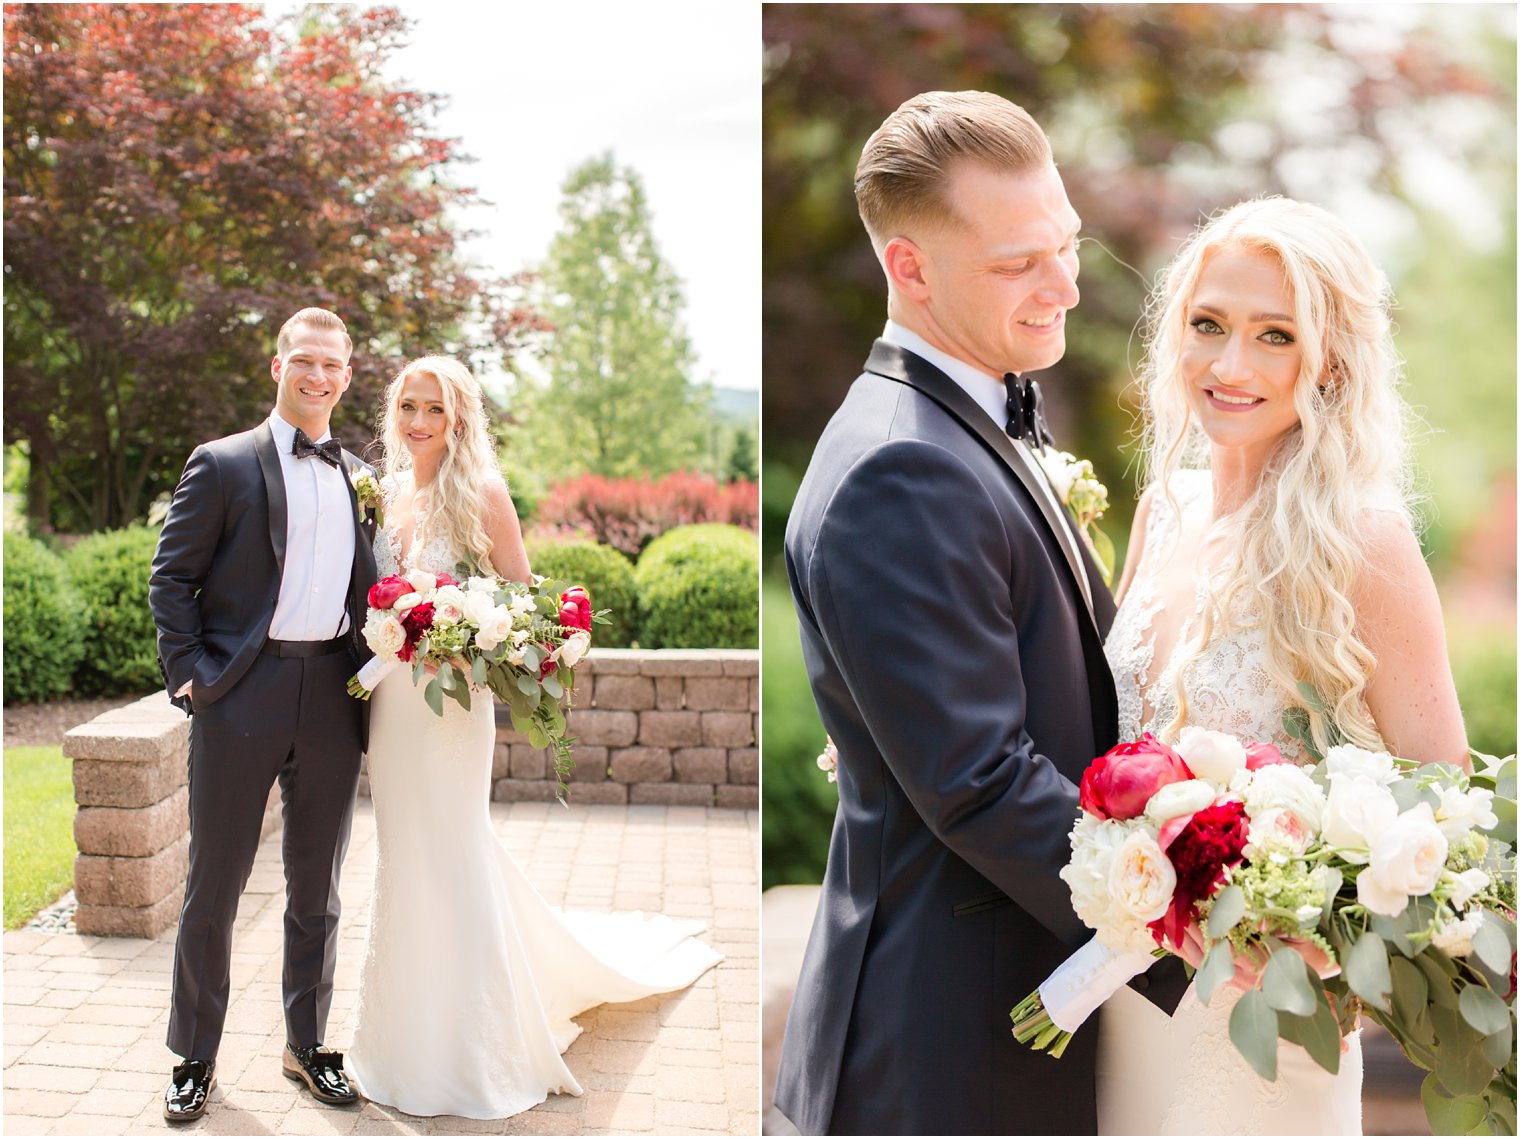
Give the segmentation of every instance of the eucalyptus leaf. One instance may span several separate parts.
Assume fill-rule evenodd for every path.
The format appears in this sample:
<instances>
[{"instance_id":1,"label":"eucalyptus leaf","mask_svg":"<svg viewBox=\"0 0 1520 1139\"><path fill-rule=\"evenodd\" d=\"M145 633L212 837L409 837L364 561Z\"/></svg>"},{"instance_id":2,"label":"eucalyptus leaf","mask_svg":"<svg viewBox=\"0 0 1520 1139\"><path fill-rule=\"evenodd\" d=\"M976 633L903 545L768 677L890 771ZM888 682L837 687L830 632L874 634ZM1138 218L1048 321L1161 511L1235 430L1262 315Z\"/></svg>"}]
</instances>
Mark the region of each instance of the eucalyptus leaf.
<instances>
[{"instance_id":1,"label":"eucalyptus leaf","mask_svg":"<svg viewBox=\"0 0 1520 1139\"><path fill-rule=\"evenodd\" d=\"M1392 1000L1395 1016L1399 1022L1407 1024L1413 1023L1425 1008L1429 997L1429 985L1423 972L1412 962L1401 957L1390 959L1390 972L1392 987Z\"/></svg>"},{"instance_id":2,"label":"eucalyptus leaf","mask_svg":"<svg viewBox=\"0 0 1520 1139\"><path fill-rule=\"evenodd\" d=\"M520 713L516 706L510 707L510 713L513 730L520 735L526 737L530 731L530 719L526 713Z\"/></svg>"},{"instance_id":3,"label":"eucalyptus leaf","mask_svg":"<svg viewBox=\"0 0 1520 1139\"><path fill-rule=\"evenodd\" d=\"M1428 999L1435 1005L1456 1010L1458 1001L1458 996L1454 982L1455 968L1448 969L1449 960L1437 950L1431 949L1417 956L1415 962L1425 974L1429 987Z\"/></svg>"},{"instance_id":4,"label":"eucalyptus leaf","mask_svg":"<svg viewBox=\"0 0 1520 1139\"><path fill-rule=\"evenodd\" d=\"M446 661L440 664L437 671L437 679L443 690L448 692L455 687L455 669Z\"/></svg>"},{"instance_id":5,"label":"eucalyptus leaf","mask_svg":"<svg viewBox=\"0 0 1520 1139\"><path fill-rule=\"evenodd\" d=\"M1206 1005L1210 1003L1216 991L1234 976L1234 968L1229 943L1221 941L1213 945L1205 957L1195 977L1198 997Z\"/></svg>"},{"instance_id":6,"label":"eucalyptus leaf","mask_svg":"<svg viewBox=\"0 0 1520 1139\"><path fill-rule=\"evenodd\" d=\"M1261 991L1255 990L1245 994L1235 1006L1229 1020L1229 1034L1232 1042L1243 1057L1262 1078L1269 1081L1275 1080L1277 1072L1277 1014L1270 1006Z\"/></svg>"},{"instance_id":7,"label":"eucalyptus leaf","mask_svg":"<svg viewBox=\"0 0 1520 1139\"><path fill-rule=\"evenodd\" d=\"M1425 802L1430 803L1433 807L1439 804L1439 797L1432 788L1422 786L1411 779L1400 779L1389 788L1401 814Z\"/></svg>"},{"instance_id":8,"label":"eucalyptus leaf","mask_svg":"<svg viewBox=\"0 0 1520 1139\"><path fill-rule=\"evenodd\" d=\"M1218 939L1224 937L1241 919L1245 913L1246 903L1244 893L1239 886L1230 885L1218 894L1213 903L1207 923L1207 933L1210 939Z\"/></svg>"},{"instance_id":9,"label":"eucalyptus leaf","mask_svg":"<svg viewBox=\"0 0 1520 1139\"><path fill-rule=\"evenodd\" d=\"M1283 1039L1300 1045L1322 1069L1333 1075L1338 1073L1341 1057L1341 1038L1339 1025L1323 989L1316 986L1315 1012L1309 1017L1280 1015L1278 1019L1279 1033Z\"/></svg>"},{"instance_id":10,"label":"eucalyptus leaf","mask_svg":"<svg viewBox=\"0 0 1520 1139\"><path fill-rule=\"evenodd\" d=\"M471 673L473 681L476 685L485 685L487 680L489 665L484 657L476 656L471 663Z\"/></svg>"},{"instance_id":11,"label":"eucalyptus leaf","mask_svg":"<svg viewBox=\"0 0 1520 1139\"><path fill-rule=\"evenodd\" d=\"M1472 1029L1456 1010L1437 1005L1429 1009L1437 1037L1435 1073L1444 1089L1453 1096L1475 1095L1485 1090L1495 1071L1483 1055L1481 1048L1483 1037Z\"/></svg>"},{"instance_id":12,"label":"eucalyptus leaf","mask_svg":"<svg viewBox=\"0 0 1520 1139\"><path fill-rule=\"evenodd\" d=\"M1458 1008L1464 1020L1481 1035L1489 1036L1508 1028L1510 1015L1508 1007L1502 998L1482 985L1468 984L1461 990L1458 1001Z\"/></svg>"},{"instance_id":13,"label":"eucalyptus leaf","mask_svg":"<svg viewBox=\"0 0 1520 1139\"><path fill-rule=\"evenodd\" d=\"M1513 1024L1507 1020L1503 1028L1485 1038L1480 1047L1485 1059L1496 1068L1502 1068L1514 1055L1514 1035Z\"/></svg>"},{"instance_id":14,"label":"eucalyptus leaf","mask_svg":"<svg viewBox=\"0 0 1520 1139\"><path fill-rule=\"evenodd\" d=\"M563 696L564 692L563 686L555 674L543 676L541 683L542 691L552 699L558 700Z\"/></svg>"},{"instance_id":15,"label":"eucalyptus leaf","mask_svg":"<svg viewBox=\"0 0 1520 1139\"><path fill-rule=\"evenodd\" d=\"M1389 960L1385 943L1377 934L1368 931L1363 933L1342 958L1342 966L1345 978L1352 991L1369 1004L1385 1011L1392 1011L1389 998L1392 987Z\"/></svg>"},{"instance_id":16,"label":"eucalyptus leaf","mask_svg":"<svg viewBox=\"0 0 1520 1139\"><path fill-rule=\"evenodd\" d=\"M471 709L471 693L469 685L465 683L459 683L449 694L459 703L463 710L468 711Z\"/></svg>"},{"instance_id":17,"label":"eucalyptus leaf","mask_svg":"<svg viewBox=\"0 0 1520 1139\"><path fill-rule=\"evenodd\" d=\"M412 680L415 686L425 674L426 668L426 661L419 653L414 659L414 663L412 669Z\"/></svg>"},{"instance_id":18,"label":"eucalyptus leaf","mask_svg":"<svg viewBox=\"0 0 1520 1139\"><path fill-rule=\"evenodd\" d=\"M531 676L523 675L519 675L516 681L517 689L527 695L536 694L539 689L538 683Z\"/></svg>"},{"instance_id":19,"label":"eucalyptus leaf","mask_svg":"<svg viewBox=\"0 0 1520 1139\"><path fill-rule=\"evenodd\" d=\"M1511 958L1511 942L1503 927L1504 923L1491 912L1483 911L1478 929L1474 933L1472 941L1474 954L1494 972L1507 973Z\"/></svg>"},{"instance_id":20,"label":"eucalyptus leaf","mask_svg":"<svg viewBox=\"0 0 1520 1139\"><path fill-rule=\"evenodd\" d=\"M434 677L432 681L428 683L424 691L425 700L429 708L433 711L435 715L442 716L443 712L442 705L442 688L438 678Z\"/></svg>"},{"instance_id":21,"label":"eucalyptus leaf","mask_svg":"<svg viewBox=\"0 0 1520 1139\"><path fill-rule=\"evenodd\" d=\"M1315 1007L1314 986L1310 983L1308 969L1302 957L1290 948L1278 947L1271 955L1263 972L1261 992L1273 1009L1303 1018L1312 1015Z\"/></svg>"},{"instance_id":22,"label":"eucalyptus leaf","mask_svg":"<svg viewBox=\"0 0 1520 1139\"><path fill-rule=\"evenodd\" d=\"M1462 1135L1481 1123L1486 1113L1483 1099L1475 1094L1451 1098L1444 1094L1435 1074L1426 1077L1421 1086L1421 1100L1433 1133L1444 1135Z\"/></svg>"},{"instance_id":23,"label":"eucalyptus leaf","mask_svg":"<svg viewBox=\"0 0 1520 1139\"><path fill-rule=\"evenodd\" d=\"M1325 869L1324 907L1327 911L1333 908L1334 903L1344 883L1345 876L1341 870L1333 866Z\"/></svg>"}]
</instances>

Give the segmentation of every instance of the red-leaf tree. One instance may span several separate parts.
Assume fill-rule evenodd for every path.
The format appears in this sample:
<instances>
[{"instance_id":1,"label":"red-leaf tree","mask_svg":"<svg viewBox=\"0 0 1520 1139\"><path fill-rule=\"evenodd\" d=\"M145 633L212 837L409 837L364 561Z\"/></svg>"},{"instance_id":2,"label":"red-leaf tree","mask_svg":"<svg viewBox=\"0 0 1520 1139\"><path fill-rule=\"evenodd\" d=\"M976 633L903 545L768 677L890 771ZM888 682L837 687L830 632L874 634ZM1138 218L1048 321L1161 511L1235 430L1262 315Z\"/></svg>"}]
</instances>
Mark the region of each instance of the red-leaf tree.
<instances>
[{"instance_id":1,"label":"red-leaf tree","mask_svg":"<svg viewBox=\"0 0 1520 1139\"><path fill-rule=\"evenodd\" d=\"M430 350L465 355L512 351L538 318L505 302L510 283L479 280L461 265L449 209L474 195L448 178L456 144L431 132L436 97L400 87L381 73L408 26L396 10L331 7L296 24L269 25L257 7L238 5L24 5L6 5L4 105L5 442L25 442L29 456L28 515L32 522L77 530L119 525L141 516L154 496L171 486L194 443L254 424L273 399L268 364L279 324L296 308L318 303L343 315L355 340L354 383L335 417L335 428L351 447L368 443L380 387L403 357Z\"/></svg>"}]
</instances>

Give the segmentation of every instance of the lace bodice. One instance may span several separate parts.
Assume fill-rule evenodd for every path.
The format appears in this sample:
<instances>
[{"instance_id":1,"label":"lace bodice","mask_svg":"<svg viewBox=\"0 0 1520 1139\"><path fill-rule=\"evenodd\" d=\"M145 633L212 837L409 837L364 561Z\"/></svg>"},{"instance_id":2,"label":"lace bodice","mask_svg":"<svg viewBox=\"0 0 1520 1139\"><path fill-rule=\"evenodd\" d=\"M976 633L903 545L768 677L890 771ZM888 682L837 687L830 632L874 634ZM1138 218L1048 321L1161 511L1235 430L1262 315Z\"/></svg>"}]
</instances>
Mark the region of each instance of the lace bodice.
<instances>
[{"instance_id":1,"label":"lace bodice","mask_svg":"<svg viewBox=\"0 0 1520 1139\"><path fill-rule=\"evenodd\" d=\"M1176 677L1178 668L1191 657L1200 633L1209 584L1201 575L1194 596L1194 609L1184 618L1172 652L1149 689L1144 688L1155 662L1153 621L1159 607L1156 575L1190 512L1209 510L1211 475L1205 471L1184 471L1175 476L1171 484L1180 516L1165 494L1154 495L1145 536L1142 566L1118 610L1104 649L1117 687L1120 740L1137 740L1143 731L1159 734L1177 715ZM1232 615L1235 628L1227 634L1217 633L1203 652L1188 663L1183 679L1188 701L1188 723L1231 734L1245 742L1271 742L1287 757L1303 763L1307 758L1299 741L1287 734L1281 721L1286 703L1267 670L1268 644L1259 616L1252 614L1243 598Z\"/></svg>"},{"instance_id":2,"label":"lace bodice","mask_svg":"<svg viewBox=\"0 0 1520 1139\"><path fill-rule=\"evenodd\" d=\"M402 573L407 569L419 568L434 574L454 573L459 559L449 547L445 538L440 536L429 541L419 555L414 551L409 565L402 567L401 544L400 534L390 527L377 527L373 546L378 577Z\"/></svg>"}]
</instances>

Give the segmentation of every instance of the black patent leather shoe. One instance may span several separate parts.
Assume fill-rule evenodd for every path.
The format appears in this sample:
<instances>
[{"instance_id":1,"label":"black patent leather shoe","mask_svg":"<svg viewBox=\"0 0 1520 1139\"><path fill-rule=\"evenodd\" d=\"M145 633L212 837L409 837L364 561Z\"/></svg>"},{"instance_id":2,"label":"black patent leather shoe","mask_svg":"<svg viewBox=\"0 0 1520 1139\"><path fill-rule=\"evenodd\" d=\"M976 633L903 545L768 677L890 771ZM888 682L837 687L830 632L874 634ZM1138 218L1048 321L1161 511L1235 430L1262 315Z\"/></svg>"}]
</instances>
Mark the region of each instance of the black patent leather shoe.
<instances>
[{"instance_id":1,"label":"black patent leather shoe","mask_svg":"<svg viewBox=\"0 0 1520 1139\"><path fill-rule=\"evenodd\" d=\"M293 1049L288 1043L282 1057L282 1071L287 1078L304 1082L318 1101L330 1104L353 1104L359 1097L349 1083L343 1068L343 1057L341 1053L324 1050L319 1043L308 1047Z\"/></svg>"},{"instance_id":2,"label":"black patent leather shoe","mask_svg":"<svg viewBox=\"0 0 1520 1139\"><path fill-rule=\"evenodd\" d=\"M205 1112L209 1099L209 1093L215 1087L214 1061L206 1062L191 1060L175 1066L172 1072L171 1084L165 1095L164 1118L171 1123L189 1121L198 1118Z\"/></svg>"}]
</instances>

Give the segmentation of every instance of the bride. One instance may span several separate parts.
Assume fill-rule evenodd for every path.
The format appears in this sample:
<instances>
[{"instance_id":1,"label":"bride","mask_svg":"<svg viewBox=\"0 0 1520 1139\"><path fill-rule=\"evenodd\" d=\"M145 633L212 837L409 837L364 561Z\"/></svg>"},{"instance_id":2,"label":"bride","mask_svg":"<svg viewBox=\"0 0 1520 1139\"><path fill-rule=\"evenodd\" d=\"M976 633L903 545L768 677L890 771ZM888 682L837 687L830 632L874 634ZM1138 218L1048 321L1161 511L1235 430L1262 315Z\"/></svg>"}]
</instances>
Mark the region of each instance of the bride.
<instances>
[{"instance_id":1,"label":"bride","mask_svg":"<svg viewBox=\"0 0 1520 1139\"><path fill-rule=\"evenodd\" d=\"M1315 743L1322 752L1336 729L1351 743L1421 760L1466 764L1467 745L1446 653L1438 598L1411 525L1403 418L1384 277L1348 228L1321 208L1273 197L1239 204L1201 227L1165 272L1152 303L1145 385L1148 484L1136 514L1116 617L1106 647L1118 690L1120 739L1135 739L1146 730L1170 740L1187 723L1275 744L1285 756L1307 762L1303 746L1283 729L1284 710L1302 706L1299 681L1313 685L1327 713L1307 709ZM1326 1074L1299 1047L1279 1042L1279 1079L1262 1081L1229 1043L1228 1017L1239 989L1225 988L1205 1007L1191 988L1171 1019L1128 989L1108 1000L1100 1024L1098 1081L1100 1130L1106 1134L1360 1134L1360 1034L1349 1036L1338 1075ZM1237 985L1254 980L1245 965L1237 965Z\"/></svg>"},{"instance_id":2,"label":"bride","mask_svg":"<svg viewBox=\"0 0 1520 1139\"><path fill-rule=\"evenodd\" d=\"M373 903L348 1067L364 1096L414 1115L455 1115L480 1119L506 1118L543 1102L550 1093L583 1091L560 1055L581 1030L569 1018L606 1001L627 1001L686 987L721 958L693 936L704 925L656 916L560 912L547 905L493 833L488 809L495 727L493 700L477 699L469 712L446 700L442 719L432 713L406 668L386 676L374 691L368 768L378 851ZM386 524L375 537L379 575L418 570L528 579L529 566L514 507L497 469L477 382L458 360L428 356L408 364L387 389L382 426L386 472Z\"/></svg>"}]
</instances>

